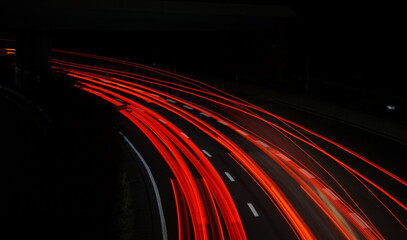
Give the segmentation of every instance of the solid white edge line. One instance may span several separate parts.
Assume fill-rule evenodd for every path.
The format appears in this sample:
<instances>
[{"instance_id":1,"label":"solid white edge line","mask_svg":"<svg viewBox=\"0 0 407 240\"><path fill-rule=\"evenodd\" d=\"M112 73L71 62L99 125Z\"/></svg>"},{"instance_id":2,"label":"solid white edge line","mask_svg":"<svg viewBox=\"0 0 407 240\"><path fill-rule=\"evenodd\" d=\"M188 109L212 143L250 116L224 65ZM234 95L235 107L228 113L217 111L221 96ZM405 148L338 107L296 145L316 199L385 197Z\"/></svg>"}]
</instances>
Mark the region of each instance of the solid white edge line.
<instances>
[{"instance_id":1,"label":"solid white edge line","mask_svg":"<svg viewBox=\"0 0 407 240\"><path fill-rule=\"evenodd\" d=\"M147 163L142 156L130 141L123 133L119 131L119 133L139 158L143 164L144 167L147 172L153 186L154 191L156 198L159 213L161 225L162 232L163 236L163 240L168 240L168 235L167 231L165 218L162 205L160 196L156 182L155 183L154 177Z\"/></svg>"},{"instance_id":2,"label":"solid white edge line","mask_svg":"<svg viewBox=\"0 0 407 240\"><path fill-rule=\"evenodd\" d=\"M206 154L205 155L209 156L207 157L212 157L212 155L204 149L202 149L202 152Z\"/></svg>"},{"instance_id":3,"label":"solid white edge line","mask_svg":"<svg viewBox=\"0 0 407 240\"><path fill-rule=\"evenodd\" d=\"M252 203L247 203L248 206L252 212L255 217L258 217L259 215L257 211L254 207Z\"/></svg>"},{"instance_id":4,"label":"solid white edge line","mask_svg":"<svg viewBox=\"0 0 407 240\"><path fill-rule=\"evenodd\" d=\"M235 179L231 176L229 172L224 172L227 177L228 177L231 182L235 182Z\"/></svg>"}]
</instances>

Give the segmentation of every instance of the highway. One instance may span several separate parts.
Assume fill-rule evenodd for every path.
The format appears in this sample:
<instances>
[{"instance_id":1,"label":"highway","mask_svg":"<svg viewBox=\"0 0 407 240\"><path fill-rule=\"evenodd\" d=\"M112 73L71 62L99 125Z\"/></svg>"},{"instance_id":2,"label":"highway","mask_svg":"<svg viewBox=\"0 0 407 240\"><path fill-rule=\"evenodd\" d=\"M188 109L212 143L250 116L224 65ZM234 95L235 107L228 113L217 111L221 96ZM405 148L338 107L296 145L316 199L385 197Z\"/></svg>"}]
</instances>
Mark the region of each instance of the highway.
<instances>
[{"instance_id":1,"label":"highway","mask_svg":"<svg viewBox=\"0 0 407 240\"><path fill-rule=\"evenodd\" d=\"M127 119L118 131L123 140L146 171L154 193L161 239L407 239L405 192L407 182L375 162L340 144L299 124L197 80L156 68L126 61L89 54L53 49L53 68L63 67L69 76L76 80L76 86L109 102Z\"/></svg>"}]
</instances>

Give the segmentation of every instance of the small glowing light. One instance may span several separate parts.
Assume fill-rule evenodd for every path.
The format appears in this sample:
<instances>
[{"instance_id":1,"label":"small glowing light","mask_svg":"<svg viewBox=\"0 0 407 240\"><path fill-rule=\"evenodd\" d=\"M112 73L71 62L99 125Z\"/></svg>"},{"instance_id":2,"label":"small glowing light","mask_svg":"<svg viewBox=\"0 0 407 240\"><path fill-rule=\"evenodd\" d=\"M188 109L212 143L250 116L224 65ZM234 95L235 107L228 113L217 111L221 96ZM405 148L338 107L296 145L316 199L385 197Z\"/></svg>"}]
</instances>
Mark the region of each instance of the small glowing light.
<instances>
[{"instance_id":1,"label":"small glowing light","mask_svg":"<svg viewBox=\"0 0 407 240\"><path fill-rule=\"evenodd\" d=\"M394 105L387 105L387 110L392 111L396 110L396 106Z\"/></svg>"},{"instance_id":2,"label":"small glowing light","mask_svg":"<svg viewBox=\"0 0 407 240\"><path fill-rule=\"evenodd\" d=\"M0 54L9 55L15 55L16 51L15 49L11 48L1 48L0 50Z\"/></svg>"}]
</instances>

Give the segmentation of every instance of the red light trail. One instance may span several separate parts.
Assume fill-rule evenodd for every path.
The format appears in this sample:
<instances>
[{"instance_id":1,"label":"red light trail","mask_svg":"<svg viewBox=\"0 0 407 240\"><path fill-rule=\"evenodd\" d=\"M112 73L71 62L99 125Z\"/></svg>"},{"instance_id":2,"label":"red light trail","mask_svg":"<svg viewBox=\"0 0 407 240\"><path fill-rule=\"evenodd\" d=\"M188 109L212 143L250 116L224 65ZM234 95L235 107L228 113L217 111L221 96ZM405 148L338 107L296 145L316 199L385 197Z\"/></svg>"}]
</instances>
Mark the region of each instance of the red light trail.
<instances>
[{"instance_id":1,"label":"red light trail","mask_svg":"<svg viewBox=\"0 0 407 240\"><path fill-rule=\"evenodd\" d=\"M166 115L176 116L189 124L193 129L198 130L224 149L230 159L242 169L265 195L281 215L298 239L316 239L318 227L305 220L311 218L302 216L303 211L294 200L289 198L286 189L278 184L269 170L265 168L265 164L272 164L298 185L304 195L327 220L330 226L345 239L385 239L381 232L380 227L376 226L364 209L352 196L344 184L306 150L311 148L344 169L353 178L398 222L401 228L407 230L403 215L407 209L406 205L389 191L312 140L302 134L300 130L339 149L353 158L358 159L395 182L405 187L407 182L372 161L324 136L231 95L196 80L156 68L130 62L88 54L58 50L53 49L57 54L94 59L103 62L102 66L118 65L126 71L76 63L67 60L53 59L53 65L70 68L68 75L73 78L79 80L81 89L98 96L111 103L143 133L155 147L173 173L173 178L168 179L171 185L176 208L178 225L178 239L247 239L246 229L235 200L210 158L210 154L202 149L176 122L172 122ZM240 115L255 125L259 123L265 124L284 137L309 158L305 160L295 157L287 150L275 143L270 135L262 135L261 130L253 128L244 121L227 116L200 103L205 102L211 106L221 107ZM226 128L267 158L266 162L249 153L220 128ZM278 123L269 121L267 117L278 119ZM392 205L386 204L390 200Z\"/></svg>"}]
</instances>

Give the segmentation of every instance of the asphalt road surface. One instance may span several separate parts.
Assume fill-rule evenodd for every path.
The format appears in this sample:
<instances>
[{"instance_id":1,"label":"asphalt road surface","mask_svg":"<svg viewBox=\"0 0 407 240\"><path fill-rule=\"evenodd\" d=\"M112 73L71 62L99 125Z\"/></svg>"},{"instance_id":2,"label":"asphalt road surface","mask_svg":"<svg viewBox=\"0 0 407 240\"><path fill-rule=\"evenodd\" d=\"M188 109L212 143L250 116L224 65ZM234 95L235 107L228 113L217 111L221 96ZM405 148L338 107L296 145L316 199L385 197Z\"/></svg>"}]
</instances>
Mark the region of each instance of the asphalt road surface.
<instances>
[{"instance_id":1,"label":"asphalt road surface","mask_svg":"<svg viewBox=\"0 0 407 240\"><path fill-rule=\"evenodd\" d=\"M310 114L296 111L277 104L262 108L199 81L149 66L83 53L54 50L53 66L65 68L77 87L109 102L127 119L119 124L118 133L145 171L145 176L150 184L153 197L151 201L156 207L155 215L159 239L392 239L406 239L406 182L397 161L402 159L405 146L364 131Z\"/></svg>"}]
</instances>

